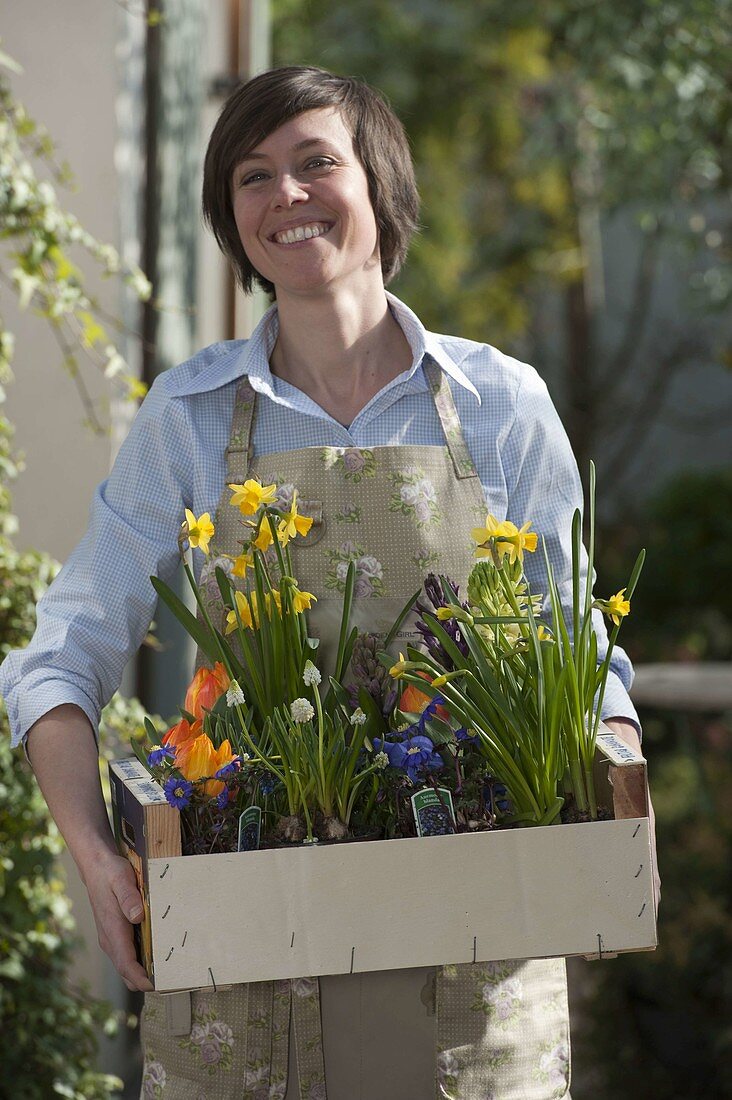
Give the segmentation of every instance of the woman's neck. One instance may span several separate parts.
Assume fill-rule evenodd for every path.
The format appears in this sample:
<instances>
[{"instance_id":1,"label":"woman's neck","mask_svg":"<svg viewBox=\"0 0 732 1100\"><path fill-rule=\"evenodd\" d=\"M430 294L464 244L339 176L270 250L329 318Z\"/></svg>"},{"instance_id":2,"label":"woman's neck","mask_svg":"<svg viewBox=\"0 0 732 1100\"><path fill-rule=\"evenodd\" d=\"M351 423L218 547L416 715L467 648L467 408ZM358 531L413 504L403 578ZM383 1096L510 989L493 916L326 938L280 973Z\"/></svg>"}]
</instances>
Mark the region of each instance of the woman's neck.
<instances>
[{"instance_id":1,"label":"woman's neck","mask_svg":"<svg viewBox=\"0 0 732 1100\"><path fill-rule=\"evenodd\" d=\"M348 424L379 390L411 365L412 353L404 334L390 312L383 288L381 293L360 299L355 295L340 294L336 301L331 294L318 299L289 297L278 298L279 334L270 358L272 372L308 395L328 413L343 424Z\"/></svg>"}]
</instances>

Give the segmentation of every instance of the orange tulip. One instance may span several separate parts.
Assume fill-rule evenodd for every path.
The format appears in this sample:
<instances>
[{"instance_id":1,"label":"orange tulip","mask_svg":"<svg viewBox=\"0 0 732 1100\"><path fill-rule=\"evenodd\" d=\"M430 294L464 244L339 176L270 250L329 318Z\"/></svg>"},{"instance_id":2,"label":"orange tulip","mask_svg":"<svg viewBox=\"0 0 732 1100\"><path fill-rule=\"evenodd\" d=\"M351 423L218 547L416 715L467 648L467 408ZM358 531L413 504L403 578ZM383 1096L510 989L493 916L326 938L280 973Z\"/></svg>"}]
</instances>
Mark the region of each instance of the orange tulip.
<instances>
[{"instance_id":1,"label":"orange tulip","mask_svg":"<svg viewBox=\"0 0 732 1100\"><path fill-rule=\"evenodd\" d=\"M216 662L213 670L203 667L197 671L187 690L184 705L184 709L193 715L195 719L202 719L204 715L204 708L210 710L221 695L227 691L230 682L230 678L221 662Z\"/></svg>"},{"instance_id":2,"label":"orange tulip","mask_svg":"<svg viewBox=\"0 0 732 1100\"><path fill-rule=\"evenodd\" d=\"M186 779L192 782L215 775L218 770L233 760L235 755L232 751L228 740L224 741L218 749L214 748L213 744L207 734L202 734L177 749L175 765ZM206 795L217 796L223 789L225 785L221 780L208 779L203 788Z\"/></svg>"},{"instance_id":3,"label":"orange tulip","mask_svg":"<svg viewBox=\"0 0 732 1100\"><path fill-rule=\"evenodd\" d=\"M191 724L187 719L183 718L179 722L168 730L163 737L161 743L169 747L177 748L190 740L195 739L202 731L202 724L199 720Z\"/></svg>"},{"instance_id":4,"label":"orange tulip","mask_svg":"<svg viewBox=\"0 0 732 1100\"><path fill-rule=\"evenodd\" d=\"M399 708L402 712L421 714L430 702L430 696L420 690L413 684L409 684L402 693L399 702ZM435 717L444 721L448 720L448 712L444 706L438 705L435 711ZM430 679L425 673L419 673L424 679Z\"/></svg>"}]
</instances>

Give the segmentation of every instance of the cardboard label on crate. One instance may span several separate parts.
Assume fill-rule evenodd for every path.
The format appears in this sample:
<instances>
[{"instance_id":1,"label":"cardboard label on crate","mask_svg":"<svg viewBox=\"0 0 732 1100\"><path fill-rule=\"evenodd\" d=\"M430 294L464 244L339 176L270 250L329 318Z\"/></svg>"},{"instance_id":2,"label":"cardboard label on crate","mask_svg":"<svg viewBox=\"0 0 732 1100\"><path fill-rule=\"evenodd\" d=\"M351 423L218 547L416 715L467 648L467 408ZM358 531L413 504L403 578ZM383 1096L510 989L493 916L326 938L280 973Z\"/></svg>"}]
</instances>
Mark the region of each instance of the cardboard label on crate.
<instances>
[{"instance_id":1,"label":"cardboard label on crate","mask_svg":"<svg viewBox=\"0 0 732 1100\"><path fill-rule=\"evenodd\" d=\"M131 779L138 779L142 780L150 778L150 773L138 759L134 758L128 758L120 760L113 761L111 766L116 770L116 772L126 780Z\"/></svg>"},{"instance_id":2,"label":"cardboard label on crate","mask_svg":"<svg viewBox=\"0 0 732 1100\"><path fill-rule=\"evenodd\" d=\"M644 763L645 758L614 733L597 735L597 745L600 750L614 766L626 766Z\"/></svg>"},{"instance_id":3,"label":"cardboard label on crate","mask_svg":"<svg viewBox=\"0 0 732 1100\"><path fill-rule=\"evenodd\" d=\"M259 806L251 806L240 815L238 837L238 851L251 851L259 849L260 842L262 811Z\"/></svg>"},{"instance_id":4,"label":"cardboard label on crate","mask_svg":"<svg viewBox=\"0 0 732 1100\"><path fill-rule=\"evenodd\" d=\"M145 804L166 803L167 801L163 788L148 775L147 779L132 782L130 786L136 796L141 802Z\"/></svg>"},{"instance_id":5,"label":"cardboard label on crate","mask_svg":"<svg viewBox=\"0 0 732 1100\"><path fill-rule=\"evenodd\" d=\"M411 800L418 837L428 836L454 834L456 830L455 823L455 816L451 792L447 789L427 787L416 792L411 796Z\"/></svg>"}]
</instances>

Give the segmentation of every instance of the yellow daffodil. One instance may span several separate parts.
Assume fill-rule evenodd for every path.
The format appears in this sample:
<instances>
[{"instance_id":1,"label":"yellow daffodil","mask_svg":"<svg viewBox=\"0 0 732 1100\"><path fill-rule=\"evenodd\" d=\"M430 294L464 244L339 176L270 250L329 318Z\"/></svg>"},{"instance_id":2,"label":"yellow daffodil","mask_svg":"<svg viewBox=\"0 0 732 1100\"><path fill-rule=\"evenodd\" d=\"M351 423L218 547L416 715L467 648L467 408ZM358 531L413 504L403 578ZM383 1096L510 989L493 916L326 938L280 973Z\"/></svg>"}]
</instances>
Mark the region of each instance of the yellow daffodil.
<instances>
[{"instance_id":1,"label":"yellow daffodil","mask_svg":"<svg viewBox=\"0 0 732 1100\"><path fill-rule=\"evenodd\" d=\"M492 556L497 552L500 562L506 555L512 565L516 560L523 561L524 552L535 552L539 539L535 532L529 532L530 522L525 523L520 529L509 520L499 522L492 514L488 514L485 528L476 527L472 531L472 538L478 544L474 554L479 557Z\"/></svg>"},{"instance_id":2,"label":"yellow daffodil","mask_svg":"<svg viewBox=\"0 0 732 1100\"><path fill-rule=\"evenodd\" d=\"M214 527L208 512L204 513L197 519L192 511L186 508L185 512L187 528L187 537L190 544L191 548L200 548L204 554L208 554L208 545L210 540L214 534Z\"/></svg>"},{"instance_id":3,"label":"yellow daffodil","mask_svg":"<svg viewBox=\"0 0 732 1100\"><path fill-rule=\"evenodd\" d=\"M630 611L630 601L623 598L626 590L624 588L607 600L596 600L594 606L598 607L606 614L610 617L615 625L620 625L622 619L628 615Z\"/></svg>"},{"instance_id":4,"label":"yellow daffodil","mask_svg":"<svg viewBox=\"0 0 732 1100\"><path fill-rule=\"evenodd\" d=\"M312 593L294 588L292 593L293 599L293 608L296 613L300 613L311 608L312 602L317 602L317 598Z\"/></svg>"},{"instance_id":5,"label":"yellow daffodil","mask_svg":"<svg viewBox=\"0 0 732 1100\"><path fill-rule=\"evenodd\" d=\"M511 523L507 522L506 526L514 529L508 533L500 536L498 540L499 555L507 554L511 565L517 560L523 561L524 551L532 553L536 551L539 536L534 532L529 532L530 522L525 523L519 530Z\"/></svg>"},{"instance_id":6,"label":"yellow daffodil","mask_svg":"<svg viewBox=\"0 0 732 1100\"><path fill-rule=\"evenodd\" d=\"M309 531L314 519L299 514L297 508L297 490L294 489L292 503L290 509L284 512L283 517L278 526L278 539L284 547L290 539L295 539L297 533L304 537Z\"/></svg>"},{"instance_id":7,"label":"yellow daffodil","mask_svg":"<svg viewBox=\"0 0 732 1100\"><path fill-rule=\"evenodd\" d=\"M236 610L232 610L227 613L225 634L229 634L235 630L239 624L237 616L237 612L243 626L248 629L252 629L254 625L251 606L245 595L237 590L235 594Z\"/></svg>"},{"instance_id":8,"label":"yellow daffodil","mask_svg":"<svg viewBox=\"0 0 732 1100\"><path fill-rule=\"evenodd\" d=\"M240 555L235 558L231 572L233 576L241 578L245 577L248 568L253 568L254 561L252 551Z\"/></svg>"},{"instance_id":9,"label":"yellow daffodil","mask_svg":"<svg viewBox=\"0 0 732 1100\"><path fill-rule=\"evenodd\" d=\"M258 533L251 545L257 548L263 553L267 551L274 541L270 525L268 519L265 517L262 522Z\"/></svg>"},{"instance_id":10,"label":"yellow daffodil","mask_svg":"<svg viewBox=\"0 0 732 1100\"><path fill-rule=\"evenodd\" d=\"M475 551L476 556L490 556L492 552L491 547L491 540L497 539L500 536L511 533L508 527L514 527L505 521L499 522L496 517L489 513L486 518L486 523L485 527L477 527L472 530L472 538L478 545Z\"/></svg>"},{"instance_id":11,"label":"yellow daffodil","mask_svg":"<svg viewBox=\"0 0 732 1100\"><path fill-rule=\"evenodd\" d=\"M439 607L436 611L436 618L440 621L446 621L452 619L454 616L454 608L447 606L449 607Z\"/></svg>"},{"instance_id":12,"label":"yellow daffodil","mask_svg":"<svg viewBox=\"0 0 732 1100\"><path fill-rule=\"evenodd\" d=\"M431 686L435 688L439 688L459 677L463 675L463 670L456 670L452 672L442 674L431 680Z\"/></svg>"},{"instance_id":13,"label":"yellow daffodil","mask_svg":"<svg viewBox=\"0 0 732 1100\"><path fill-rule=\"evenodd\" d=\"M243 515L254 515L262 505L272 504L276 498L276 483L263 487L259 481L250 478L243 484L228 484L233 493L230 503L231 506L238 507Z\"/></svg>"},{"instance_id":14,"label":"yellow daffodil","mask_svg":"<svg viewBox=\"0 0 732 1100\"><path fill-rule=\"evenodd\" d=\"M393 665L389 670L389 674L392 678L397 679L403 674L407 663L404 656L400 651L398 662Z\"/></svg>"}]
</instances>

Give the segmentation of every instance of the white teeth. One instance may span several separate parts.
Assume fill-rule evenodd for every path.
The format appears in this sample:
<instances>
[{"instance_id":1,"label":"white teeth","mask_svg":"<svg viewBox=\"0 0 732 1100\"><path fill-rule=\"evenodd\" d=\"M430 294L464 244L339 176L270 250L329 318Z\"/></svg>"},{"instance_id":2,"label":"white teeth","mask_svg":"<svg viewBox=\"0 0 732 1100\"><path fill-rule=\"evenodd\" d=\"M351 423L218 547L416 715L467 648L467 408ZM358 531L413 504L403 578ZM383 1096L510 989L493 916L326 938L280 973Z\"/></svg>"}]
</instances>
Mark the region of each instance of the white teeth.
<instances>
[{"instance_id":1,"label":"white teeth","mask_svg":"<svg viewBox=\"0 0 732 1100\"><path fill-rule=\"evenodd\" d=\"M316 223L311 225L301 226L275 234L274 238L277 243L289 244L326 234L330 227L322 223Z\"/></svg>"}]
</instances>

